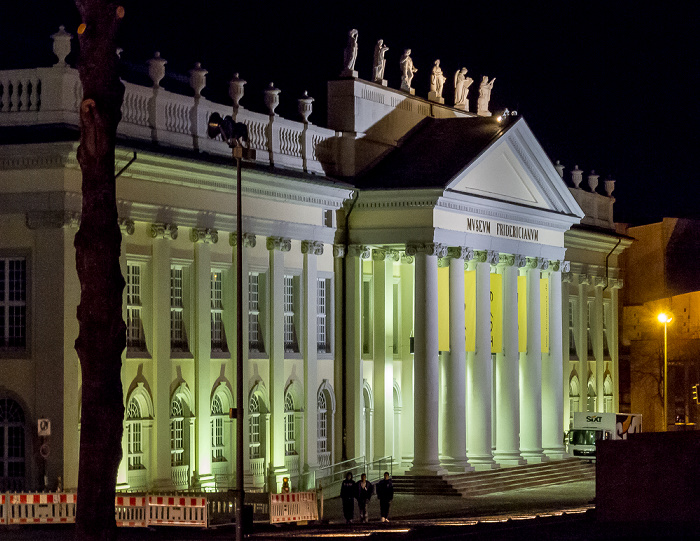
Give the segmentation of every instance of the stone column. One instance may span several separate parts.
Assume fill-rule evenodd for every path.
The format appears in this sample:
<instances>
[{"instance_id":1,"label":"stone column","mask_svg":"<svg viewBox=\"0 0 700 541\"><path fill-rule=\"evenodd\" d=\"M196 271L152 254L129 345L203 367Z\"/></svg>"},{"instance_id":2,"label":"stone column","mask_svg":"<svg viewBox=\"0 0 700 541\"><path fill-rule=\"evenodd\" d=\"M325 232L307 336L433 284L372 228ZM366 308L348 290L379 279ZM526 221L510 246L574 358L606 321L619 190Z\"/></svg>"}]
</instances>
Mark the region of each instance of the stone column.
<instances>
[{"instance_id":1,"label":"stone column","mask_svg":"<svg viewBox=\"0 0 700 541\"><path fill-rule=\"evenodd\" d=\"M562 386L563 376L563 351L562 347L563 331L561 261L550 261L548 274L549 297L549 352L543 353L542 360L542 443L544 452L549 459L556 460L564 458L566 454L563 442L564 415Z\"/></svg>"},{"instance_id":2,"label":"stone column","mask_svg":"<svg viewBox=\"0 0 700 541\"><path fill-rule=\"evenodd\" d=\"M446 408L445 416L448 420L446 433L444 455L446 455L445 464L452 471L472 471L466 456L466 348L464 300L465 296L464 283L464 263L473 259L474 251L465 247L449 247L448 251L449 263L450 323L450 349L449 354L446 358L446 365L444 389Z\"/></svg>"},{"instance_id":3,"label":"stone column","mask_svg":"<svg viewBox=\"0 0 700 541\"><path fill-rule=\"evenodd\" d=\"M520 453L519 360L517 279L518 269L525 265L525 258L521 255L500 254L499 259L499 272L502 276L503 284L503 351L496 354L496 398L498 417L496 429L496 448L493 458L502 466L522 465L526 463Z\"/></svg>"},{"instance_id":4,"label":"stone column","mask_svg":"<svg viewBox=\"0 0 700 541\"><path fill-rule=\"evenodd\" d=\"M474 355L470 356L467 368L468 376L468 417L469 421L468 440L468 456L470 464L477 470L487 470L497 467L492 455L492 410L493 366L491 354L490 315L490 267L498 263L498 253L491 251L477 251L471 265L476 271L476 334Z\"/></svg>"},{"instance_id":5,"label":"stone column","mask_svg":"<svg viewBox=\"0 0 700 541\"><path fill-rule=\"evenodd\" d=\"M152 388L154 407L154 425L151 455L153 459L151 463L155 466L150 477L154 488L165 490L172 489L170 457L170 429L169 425L170 413L171 356L170 317L171 302L170 297L170 257L171 249L170 242L178 237L178 227L170 224L152 224L150 234L153 239L152 281L153 303L153 348L154 384Z\"/></svg>"},{"instance_id":6,"label":"stone column","mask_svg":"<svg viewBox=\"0 0 700 541\"><path fill-rule=\"evenodd\" d=\"M394 251L383 249L373 249L372 253L373 267L373 289L374 341L373 348L374 356L373 369L374 405L374 452L377 457L389 456L393 455L393 275L393 263L395 256Z\"/></svg>"},{"instance_id":7,"label":"stone column","mask_svg":"<svg viewBox=\"0 0 700 541\"><path fill-rule=\"evenodd\" d=\"M594 312L591 318L591 328L594 339L593 342L595 359L596 411L600 412L604 412L604 374L605 370L604 349L604 321L603 288L605 285L605 278L597 276L594 279L595 293Z\"/></svg>"},{"instance_id":8,"label":"stone column","mask_svg":"<svg viewBox=\"0 0 700 541\"><path fill-rule=\"evenodd\" d=\"M266 243L269 254L269 327L270 331L269 370L270 408L270 447L269 486L271 492L277 493L281 487L282 479L287 472L285 466L284 401L284 388L285 384L284 359L284 252L290 252L292 240L280 237L268 237Z\"/></svg>"},{"instance_id":9,"label":"stone column","mask_svg":"<svg viewBox=\"0 0 700 541\"><path fill-rule=\"evenodd\" d=\"M402 465L407 466L413 463L414 429L414 406L413 397L414 383L413 379L414 367L414 355L410 350L412 332L414 328L414 256L404 255L401 260L401 266L400 270L401 276L401 324L403 331L403 337L400 347L402 363L401 372L402 404L402 429L400 434L402 455L400 458Z\"/></svg>"},{"instance_id":10,"label":"stone column","mask_svg":"<svg viewBox=\"0 0 700 541\"><path fill-rule=\"evenodd\" d=\"M623 285L623 280L619 278L614 280L611 279L609 284L611 300L610 320L610 326L608 331L610 352L612 364L613 390L613 412L619 412L619 360L618 337L618 304L619 290Z\"/></svg>"},{"instance_id":11,"label":"stone column","mask_svg":"<svg viewBox=\"0 0 700 541\"><path fill-rule=\"evenodd\" d=\"M521 355L520 389L521 425L520 433L521 453L528 463L537 463L547 460L542 450L542 384L541 319L540 285L541 271L548 269L548 261L542 258L528 258L526 267L527 285L527 349L525 354Z\"/></svg>"},{"instance_id":12,"label":"stone column","mask_svg":"<svg viewBox=\"0 0 700 541\"><path fill-rule=\"evenodd\" d=\"M199 481L213 480L211 468L211 428L210 424L211 404L210 398L212 391L210 379L211 333L211 244L218 242L218 234L215 230L192 228L190 237L194 245L195 258L194 265L194 312L195 316L194 335L195 380L196 398L195 397L197 451L196 456L196 472Z\"/></svg>"},{"instance_id":13,"label":"stone column","mask_svg":"<svg viewBox=\"0 0 700 541\"><path fill-rule=\"evenodd\" d=\"M579 357L579 368L580 390L579 411L583 412L587 412L589 368L588 357L587 327L588 315L588 287L591 283L589 275L584 274L579 274L579 281L578 303L579 319L579 326L578 330L579 346L577 350Z\"/></svg>"},{"instance_id":14,"label":"stone column","mask_svg":"<svg viewBox=\"0 0 700 541\"><path fill-rule=\"evenodd\" d=\"M361 327L362 309L361 305L362 287L362 260L370 258L370 251L366 246L358 245L349 245L346 260L346 295L345 299L346 327L346 352L345 383L342 388L345 393L346 423L345 427L346 449L345 453L348 460L363 455L362 442L362 418L364 414L362 406L363 375L362 358L362 338Z\"/></svg>"},{"instance_id":15,"label":"stone column","mask_svg":"<svg viewBox=\"0 0 700 541\"><path fill-rule=\"evenodd\" d=\"M302 470L307 473L314 471L318 465L317 448L317 393L318 389L317 364L318 346L317 323L317 291L318 287L317 270L317 257L323 254L324 247L322 242L314 241L302 241L301 246L303 257L303 283L302 290L305 294L302 309L303 313L302 330L302 352L304 363L304 410L303 414L304 438L304 453L305 463Z\"/></svg>"},{"instance_id":16,"label":"stone column","mask_svg":"<svg viewBox=\"0 0 700 541\"><path fill-rule=\"evenodd\" d=\"M438 324L437 258L446 255L446 247L435 242L422 245L407 245L406 253L415 257L414 360L414 457L412 473L430 475L446 473L440 465L438 445L439 429L439 376L438 357L439 353Z\"/></svg>"},{"instance_id":17,"label":"stone column","mask_svg":"<svg viewBox=\"0 0 700 541\"><path fill-rule=\"evenodd\" d=\"M572 371L570 356L570 349L571 347L569 329L569 294L572 275L570 271L570 265L568 261L563 261L561 269L562 275L562 307L561 305L563 326L562 334L563 372L562 390L564 399L563 406L563 419L564 423L563 427L566 432L570 429L569 422L572 415L570 408L570 387L569 383Z\"/></svg>"},{"instance_id":18,"label":"stone column","mask_svg":"<svg viewBox=\"0 0 700 541\"><path fill-rule=\"evenodd\" d=\"M333 421L333 454L330 459L331 463L339 462L346 458L346 449L345 432L347 425L343 423L346 413L346 401L342 399L341 393L344 393L345 380L344 367L344 350L346 333L345 324L345 309L343 288L344 284L344 259L346 255L346 248L343 244L333 245L334 269L333 291L334 307L333 318L334 316L334 343L333 347L334 355L333 387L335 392L336 404L336 409Z\"/></svg>"}]
</instances>

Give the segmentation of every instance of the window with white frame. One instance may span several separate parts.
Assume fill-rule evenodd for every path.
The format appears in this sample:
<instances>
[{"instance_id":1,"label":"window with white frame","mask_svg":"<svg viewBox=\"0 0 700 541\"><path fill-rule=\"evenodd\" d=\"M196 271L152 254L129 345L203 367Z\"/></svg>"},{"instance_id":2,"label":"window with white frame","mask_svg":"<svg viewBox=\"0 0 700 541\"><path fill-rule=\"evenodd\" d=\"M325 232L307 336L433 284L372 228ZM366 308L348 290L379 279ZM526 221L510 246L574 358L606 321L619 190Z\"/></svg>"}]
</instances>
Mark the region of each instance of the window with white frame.
<instances>
[{"instance_id":1,"label":"window with white frame","mask_svg":"<svg viewBox=\"0 0 700 541\"><path fill-rule=\"evenodd\" d=\"M26 316L27 300L27 286L26 259L22 257L14 257L10 258L0 258L0 350L18 350L26 348L27 342L27 320Z\"/></svg>"},{"instance_id":2,"label":"window with white frame","mask_svg":"<svg viewBox=\"0 0 700 541\"><path fill-rule=\"evenodd\" d=\"M400 341L400 284L398 280L393 282L392 293L392 317L393 321L392 344L392 349L393 355L399 355L400 351L399 347Z\"/></svg>"},{"instance_id":3,"label":"window with white frame","mask_svg":"<svg viewBox=\"0 0 700 541\"><path fill-rule=\"evenodd\" d=\"M373 298L372 291L372 279L371 275L365 275L363 278L361 296L361 323L362 355L371 355L373 343L372 324L372 302Z\"/></svg>"},{"instance_id":4,"label":"window with white frame","mask_svg":"<svg viewBox=\"0 0 700 541\"><path fill-rule=\"evenodd\" d=\"M226 342L223 321L223 271L212 270L210 283L211 311L211 347L212 351L226 351Z\"/></svg>"},{"instance_id":5,"label":"window with white frame","mask_svg":"<svg viewBox=\"0 0 700 541\"><path fill-rule=\"evenodd\" d=\"M127 345L128 349L141 350L145 349L145 340L142 322L142 306L141 293L143 269L141 264L131 262L127 262L127 278L126 282L127 294Z\"/></svg>"},{"instance_id":6,"label":"window with white frame","mask_svg":"<svg viewBox=\"0 0 700 541\"><path fill-rule=\"evenodd\" d=\"M142 418L141 409L137 400L132 397L127 407L127 448L128 470L134 470L143 469L142 458Z\"/></svg>"},{"instance_id":7,"label":"window with white frame","mask_svg":"<svg viewBox=\"0 0 700 541\"><path fill-rule=\"evenodd\" d=\"M284 399L284 422L285 444L285 455L296 455L296 431L295 420L294 401L290 392L286 392Z\"/></svg>"},{"instance_id":8,"label":"window with white frame","mask_svg":"<svg viewBox=\"0 0 700 541\"><path fill-rule=\"evenodd\" d=\"M296 298L295 277L291 275L284 275L283 307L284 313L284 342L285 352L299 352L295 322L295 302Z\"/></svg>"},{"instance_id":9,"label":"window with white frame","mask_svg":"<svg viewBox=\"0 0 700 541\"><path fill-rule=\"evenodd\" d=\"M171 307L170 311L171 345L171 350L184 351L187 349L187 345L183 315L183 268L178 265L171 265L170 293Z\"/></svg>"},{"instance_id":10,"label":"window with white frame","mask_svg":"<svg viewBox=\"0 0 700 541\"><path fill-rule=\"evenodd\" d=\"M249 456L251 460L258 459L262 457L260 430L261 426L260 417L260 405L258 396L254 394L250 397L249 408Z\"/></svg>"},{"instance_id":11,"label":"window with white frame","mask_svg":"<svg viewBox=\"0 0 700 541\"><path fill-rule=\"evenodd\" d=\"M593 342L591 328L591 323L594 316L594 308L595 304L593 300L589 300L587 304L587 347L588 357L593 356L594 352L593 347Z\"/></svg>"},{"instance_id":12,"label":"window with white frame","mask_svg":"<svg viewBox=\"0 0 700 541\"><path fill-rule=\"evenodd\" d=\"M171 466L179 466L184 464L184 412L182 402L177 396L171 401L170 420L170 432L171 454Z\"/></svg>"},{"instance_id":13,"label":"window with white frame","mask_svg":"<svg viewBox=\"0 0 700 541\"><path fill-rule=\"evenodd\" d=\"M568 321L569 343L569 353L571 357L576 357L576 335L574 321L575 307L576 305L574 300L570 299L568 303Z\"/></svg>"},{"instance_id":14,"label":"window with white frame","mask_svg":"<svg viewBox=\"0 0 700 541\"><path fill-rule=\"evenodd\" d=\"M320 466L323 461L322 457L328 452L328 417L326 397L323 391L319 391L317 399L317 450Z\"/></svg>"},{"instance_id":15,"label":"window with white frame","mask_svg":"<svg viewBox=\"0 0 700 541\"><path fill-rule=\"evenodd\" d=\"M608 324L610 311L610 302L604 302L603 309L603 352L604 356L608 357L610 356L609 341L610 337L609 332L609 328Z\"/></svg>"},{"instance_id":16,"label":"window with white frame","mask_svg":"<svg viewBox=\"0 0 700 541\"><path fill-rule=\"evenodd\" d=\"M248 276L248 332L249 350L253 352L264 353L264 339L260 323L262 316L262 292L264 280L264 275L257 272L250 272Z\"/></svg>"},{"instance_id":17,"label":"window with white frame","mask_svg":"<svg viewBox=\"0 0 700 541\"><path fill-rule=\"evenodd\" d=\"M211 438L212 460L214 462L220 462L225 461L224 450L224 412L221 397L217 394L212 401L211 416Z\"/></svg>"},{"instance_id":18,"label":"window with white frame","mask_svg":"<svg viewBox=\"0 0 700 541\"><path fill-rule=\"evenodd\" d=\"M331 353L331 320L330 316L331 312L331 293L330 295L331 280L327 278L319 278L317 282L317 348L319 353Z\"/></svg>"}]
</instances>

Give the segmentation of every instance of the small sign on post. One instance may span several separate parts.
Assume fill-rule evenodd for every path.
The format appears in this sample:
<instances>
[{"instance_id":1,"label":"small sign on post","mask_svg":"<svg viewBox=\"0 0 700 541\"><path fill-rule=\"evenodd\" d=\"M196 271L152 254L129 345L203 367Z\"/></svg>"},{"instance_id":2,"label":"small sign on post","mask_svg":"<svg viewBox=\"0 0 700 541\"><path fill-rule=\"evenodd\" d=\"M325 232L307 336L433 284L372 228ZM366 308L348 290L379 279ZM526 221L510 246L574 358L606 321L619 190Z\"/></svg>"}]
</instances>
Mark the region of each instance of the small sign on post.
<instances>
[{"instance_id":1,"label":"small sign on post","mask_svg":"<svg viewBox=\"0 0 700 541\"><path fill-rule=\"evenodd\" d=\"M46 437L51 435L51 423L49 419L38 419L38 437Z\"/></svg>"}]
</instances>

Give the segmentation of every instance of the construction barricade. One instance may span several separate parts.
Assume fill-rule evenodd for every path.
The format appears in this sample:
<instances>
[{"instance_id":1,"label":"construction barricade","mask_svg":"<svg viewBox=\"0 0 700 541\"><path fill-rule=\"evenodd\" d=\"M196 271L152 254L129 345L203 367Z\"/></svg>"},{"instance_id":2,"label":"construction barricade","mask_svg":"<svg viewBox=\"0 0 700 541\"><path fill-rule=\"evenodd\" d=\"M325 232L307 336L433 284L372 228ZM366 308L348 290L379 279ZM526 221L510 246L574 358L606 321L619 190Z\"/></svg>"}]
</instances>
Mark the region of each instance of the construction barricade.
<instances>
[{"instance_id":1,"label":"construction barricade","mask_svg":"<svg viewBox=\"0 0 700 541\"><path fill-rule=\"evenodd\" d=\"M148 496L148 525L196 526L207 528L207 501L205 497L154 496Z\"/></svg>"},{"instance_id":2,"label":"construction barricade","mask_svg":"<svg viewBox=\"0 0 700 541\"><path fill-rule=\"evenodd\" d=\"M296 493L270 494L270 523L300 522L314 520L318 520L317 496L315 492L302 492Z\"/></svg>"},{"instance_id":3,"label":"construction barricade","mask_svg":"<svg viewBox=\"0 0 700 541\"><path fill-rule=\"evenodd\" d=\"M7 524L13 525L22 524L75 523L77 495L70 493L48 493L20 494L8 494L9 505L6 511Z\"/></svg>"},{"instance_id":4,"label":"construction barricade","mask_svg":"<svg viewBox=\"0 0 700 541\"><path fill-rule=\"evenodd\" d=\"M134 496L117 496L115 499L115 518L118 527L146 527L148 524L146 504L146 497L142 496L138 497Z\"/></svg>"},{"instance_id":5,"label":"construction barricade","mask_svg":"<svg viewBox=\"0 0 700 541\"><path fill-rule=\"evenodd\" d=\"M0 525L5 525L7 522L7 505L6 500L7 502L6 495L4 494L0 494Z\"/></svg>"}]
</instances>

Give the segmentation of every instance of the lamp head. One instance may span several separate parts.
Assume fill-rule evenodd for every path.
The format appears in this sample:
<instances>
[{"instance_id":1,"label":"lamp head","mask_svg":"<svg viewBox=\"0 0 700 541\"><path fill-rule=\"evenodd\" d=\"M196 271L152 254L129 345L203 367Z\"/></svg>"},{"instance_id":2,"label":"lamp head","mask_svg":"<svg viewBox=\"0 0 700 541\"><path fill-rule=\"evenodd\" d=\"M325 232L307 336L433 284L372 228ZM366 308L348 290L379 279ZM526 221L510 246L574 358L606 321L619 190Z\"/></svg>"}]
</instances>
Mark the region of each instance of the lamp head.
<instances>
[{"instance_id":1,"label":"lamp head","mask_svg":"<svg viewBox=\"0 0 700 541\"><path fill-rule=\"evenodd\" d=\"M662 312L657 315L657 318L660 323L668 324L669 323L673 320L673 316L669 313L666 313Z\"/></svg>"},{"instance_id":2,"label":"lamp head","mask_svg":"<svg viewBox=\"0 0 700 541\"><path fill-rule=\"evenodd\" d=\"M208 121L207 132L208 137L214 139L219 135L223 136L224 140L228 143L232 137L233 131L233 121L230 115L223 117L217 112L211 114Z\"/></svg>"}]
</instances>

